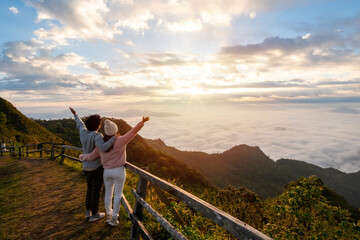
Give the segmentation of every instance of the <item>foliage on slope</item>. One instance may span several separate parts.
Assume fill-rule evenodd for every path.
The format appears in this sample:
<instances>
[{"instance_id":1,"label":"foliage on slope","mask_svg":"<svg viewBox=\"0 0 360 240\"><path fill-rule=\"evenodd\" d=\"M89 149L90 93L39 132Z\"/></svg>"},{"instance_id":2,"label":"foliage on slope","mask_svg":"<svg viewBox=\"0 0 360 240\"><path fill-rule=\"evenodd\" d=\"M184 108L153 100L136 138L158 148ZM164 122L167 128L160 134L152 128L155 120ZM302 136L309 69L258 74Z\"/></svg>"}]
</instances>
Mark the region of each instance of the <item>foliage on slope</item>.
<instances>
[{"instance_id":1,"label":"foliage on slope","mask_svg":"<svg viewBox=\"0 0 360 240\"><path fill-rule=\"evenodd\" d=\"M303 177L286 185L283 194L275 198L264 201L255 193L243 187L236 188L231 186L219 191L209 191L205 190L201 197L204 200L248 224L275 239L327 239L331 240L340 239L360 239L360 223L352 219L349 211L329 200L329 190L318 177L312 176L307 178ZM171 207L175 208L186 222L185 226L180 225L169 212L170 207L163 204L154 190L150 190L147 201L156 207L173 225L182 230L183 234L190 239L234 239L230 235L190 208L183 203L173 199ZM169 239L169 235L158 227L158 225L153 221L150 225L150 231L158 239Z\"/></svg>"},{"instance_id":2,"label":"foliage on slope","mask_svg":"<svg viewBox=\"0 0 360 240\"><path fill-rule=\"evenodd\" d=\"M56 142L63 142L63 140L43 127L28 118L15 108L11 103L4 99L0 97L0 135L2 138L16 140L16 141L28 144L32 143L47 142L53 140Z\"/></svg>"},{"instance_id":3,"label":"foliage on slope","mask_svg":"<svg viewBox=\"0 0 360 240\"><path fill-rule=\"evenodd\" d=\"M45 128L51 132L55 133L55 134L63 139L65 139L70 143L75 146L81 146L80 138L78 129L76 128L76 124L74 120L69 118L67 119L63 118L65 119L49 120L43 120L35 119L34 121Z\"/></svg>"},{"instance_id":4,"label":"foliage on slope","mask_svg":"<svg viewBox=\"0 0 360 240\"><path fill-rule=\"evenodd\" d=\"M265 207L265 213L268 223L264 226L263 231L276 239L360 239L360 225L355 223L351 218L349 211L337 206L332 205L330 201L328 201L324 195L325 187L320 179L314 176L306 178L302 177L297 181L287 184L285 192L279 196L273 199L268 201Z\"/></svg>"}]
</instances>

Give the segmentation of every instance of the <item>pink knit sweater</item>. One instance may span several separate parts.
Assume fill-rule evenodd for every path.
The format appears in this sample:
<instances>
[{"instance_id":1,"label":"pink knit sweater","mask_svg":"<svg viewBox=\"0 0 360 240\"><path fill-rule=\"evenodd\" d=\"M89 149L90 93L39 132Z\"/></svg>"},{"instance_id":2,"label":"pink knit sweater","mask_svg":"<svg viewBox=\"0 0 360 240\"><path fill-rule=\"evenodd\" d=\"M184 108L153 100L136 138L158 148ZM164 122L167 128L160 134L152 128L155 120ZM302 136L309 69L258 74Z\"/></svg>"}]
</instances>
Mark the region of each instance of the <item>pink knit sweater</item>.
<instances>
[{"instance_id":1,"label":"pink knit sweater","mask_svg":"<svg viewBox=\"0 0 360 240\"><path fill-rule=\"evenodd\" d=\"M79 158L84 161L89 161L96 160L100 155L100 160L102 165L104 169L108 169L123 166L126 162L126 147L129 142L136 136L138 132L144 125L144 123L140 122L137 125L124 135L117 137L112 149L108 152L101 151L96 147L91 153L87 154L81 154Z\"/></svg>"}]
</instances>

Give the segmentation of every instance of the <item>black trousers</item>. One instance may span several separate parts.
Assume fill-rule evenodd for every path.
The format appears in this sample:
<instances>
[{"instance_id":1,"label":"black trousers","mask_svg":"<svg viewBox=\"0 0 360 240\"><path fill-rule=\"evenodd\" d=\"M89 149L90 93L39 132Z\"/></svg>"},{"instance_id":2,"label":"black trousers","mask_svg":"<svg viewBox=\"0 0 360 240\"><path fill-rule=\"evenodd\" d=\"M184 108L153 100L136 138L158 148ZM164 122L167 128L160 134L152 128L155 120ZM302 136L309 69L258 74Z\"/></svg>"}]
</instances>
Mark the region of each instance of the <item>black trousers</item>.
<instances>
[{"instance_id":1,"label":"black trousers","mask_svg":"<svg viewBox=\"0 0 360 240\"><path fill-rule=\"evenodd\" d=\"M95 170L91 171L83 171L86 177L87 183L86 204L86 209L92 211L92 214L96 214L98 212L99 208L99 202L100 194L103 182L103 167L101 166Z\"/></svg>"}]
</instances>

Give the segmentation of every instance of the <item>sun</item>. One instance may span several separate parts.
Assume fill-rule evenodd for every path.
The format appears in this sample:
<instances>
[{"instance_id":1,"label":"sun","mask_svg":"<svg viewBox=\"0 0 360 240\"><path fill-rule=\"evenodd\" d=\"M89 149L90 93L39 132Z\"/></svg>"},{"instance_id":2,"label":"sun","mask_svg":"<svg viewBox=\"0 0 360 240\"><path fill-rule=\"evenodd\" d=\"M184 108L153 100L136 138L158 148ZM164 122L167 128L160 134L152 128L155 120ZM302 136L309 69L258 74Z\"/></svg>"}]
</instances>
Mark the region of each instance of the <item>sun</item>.
<instances>
[{"instance_id":1,"label":"sun","mask_svg":"<svg viewBox=\"0 0 360 240\"><path fill-rule=\"evenodd\" d=\"M193 96L195 95L199 95L203 93L203 89L202 91L200 88L193 86L191 87L183 89L189 94Z\"/></svg>"}]
</instances>

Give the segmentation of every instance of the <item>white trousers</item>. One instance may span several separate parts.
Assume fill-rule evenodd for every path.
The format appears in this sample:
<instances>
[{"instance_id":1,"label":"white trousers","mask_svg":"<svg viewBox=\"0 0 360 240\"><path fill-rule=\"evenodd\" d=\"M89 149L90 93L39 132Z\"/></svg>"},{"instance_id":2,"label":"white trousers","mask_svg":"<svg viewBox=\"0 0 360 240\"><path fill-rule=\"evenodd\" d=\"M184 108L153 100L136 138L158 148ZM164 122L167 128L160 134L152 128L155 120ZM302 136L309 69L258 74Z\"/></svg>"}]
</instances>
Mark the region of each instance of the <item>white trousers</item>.
<instances>
[{"instance_id":1,"label":"white trousers","mask_svg":"<svg viewBox=\"0 0 360 240\"><path fill-rule=\"evenodd\" d=\"M124 184L126 177L126 173L125 168L126 167L122 166L120 167L109 169L104 169L104 173L103 178L104 176L105 194L105 206L106 214L108 215L112 215L116 219L119 215L120 207L120 203L123 191ZM113 195L114 197L114 201L112 204Z\"/></svg>"}]
</instances>

